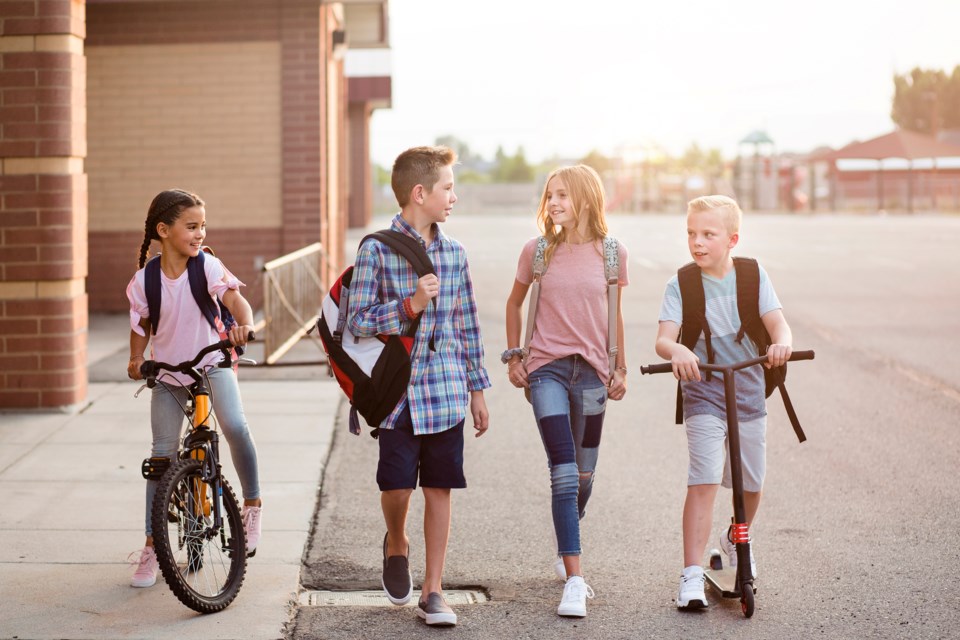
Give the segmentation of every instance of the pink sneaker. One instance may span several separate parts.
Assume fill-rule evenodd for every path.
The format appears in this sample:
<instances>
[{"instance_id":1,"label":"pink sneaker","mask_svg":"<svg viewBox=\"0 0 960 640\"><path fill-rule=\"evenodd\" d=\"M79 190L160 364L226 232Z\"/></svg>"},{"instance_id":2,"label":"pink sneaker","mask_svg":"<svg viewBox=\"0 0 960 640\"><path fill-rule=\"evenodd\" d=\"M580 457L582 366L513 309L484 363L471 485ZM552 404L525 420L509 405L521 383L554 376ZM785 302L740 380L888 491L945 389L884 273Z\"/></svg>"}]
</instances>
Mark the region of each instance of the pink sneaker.
<instances>
[{"instance_id":1,"label":"pink sneaker","mask_svg":"<svg viewBox=\"0 0 960 640\"><path fill-rule=\"evenodd\" d=\"M254 557L261 535L261 523L262 507L244 506L241 513L246 541L247 557Z\"/></svg>"},{"instance_id":2,"label":"pink sneaker","mask_svg":"<svg viewBox=\"0 0 960 640\"><path fill-rule=\"evenodd\" d=\"M154 548L146 545L139 553L139 558L133 558L139 552L133 551L128 558L128 563L137 565L137 569L135 572L131 581L131 586L141 588L153 586L156 582L159 567Z\"/></svg>"}]
</instances>

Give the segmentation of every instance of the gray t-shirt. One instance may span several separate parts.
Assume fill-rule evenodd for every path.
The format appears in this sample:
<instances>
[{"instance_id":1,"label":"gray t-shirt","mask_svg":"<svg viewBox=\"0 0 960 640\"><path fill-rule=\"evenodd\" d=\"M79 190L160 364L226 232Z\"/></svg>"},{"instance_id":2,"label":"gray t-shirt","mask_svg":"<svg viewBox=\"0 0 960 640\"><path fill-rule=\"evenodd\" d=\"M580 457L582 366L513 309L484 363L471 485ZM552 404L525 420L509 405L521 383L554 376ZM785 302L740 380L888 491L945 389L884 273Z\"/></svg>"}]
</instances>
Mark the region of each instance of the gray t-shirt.
<instances>
[{"instance_id":1,"label":"gray t-shirt","mask_svg":"<svg viewBox=\"0 0 960 640\"><path fill-rule=\"evenodd\" d=\"M757 347L747 335L738 345L736 338L740 325L736 291L736 270L732 269L722 280L702 273L706 307L706 319L711 331L711 340L715 363L724 364L755 358L759 355ZM722 375L714 374L709 382L702 373L701 382L682 382L684 401L684 417L703 414L714 415L726 421L726 413ZM736 375L738 419L743 421L754 420L766 415L765 400L765 385L762 367L758 366L740 370ZM677 277L675 274L667 283L658 320L682 324L682 301ZM764 269L760 267L759 309L761 317L768 312L782 308L769 278ZM702 333L694 349L701 362L707 363L706 343Z\"/></svg>"}]
</instances>

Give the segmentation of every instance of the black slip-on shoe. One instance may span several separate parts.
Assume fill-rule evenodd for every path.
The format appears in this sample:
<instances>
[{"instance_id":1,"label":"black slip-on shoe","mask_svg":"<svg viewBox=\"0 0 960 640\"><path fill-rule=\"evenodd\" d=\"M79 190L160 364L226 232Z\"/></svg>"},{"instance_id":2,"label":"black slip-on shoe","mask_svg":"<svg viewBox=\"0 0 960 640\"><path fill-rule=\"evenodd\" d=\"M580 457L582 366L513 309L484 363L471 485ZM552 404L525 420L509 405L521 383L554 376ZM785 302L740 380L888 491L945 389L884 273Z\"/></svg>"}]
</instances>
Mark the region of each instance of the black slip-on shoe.
<instances>
[{"instance_id":1,"label":"black slip-on shoe","mask_svg":"<svg viewBox=\"0 0 960 640\"><path fill-rule=\"evenodd\" d=\"M425 600L420 600L417 609L417 615L424 620L427 625L434 626L454 626L457 622L457 616L444 600L441 594L436 592L431 592Z\"/></svg>"},{"instance_id":2,"label":"black slip-on shoe","mask_svg":"<svg viewBox=\"0 0 960 640\"><path fill-rule=\"evenodd\" d=\"M387 534L385 534L383 545L383 562L382 585L386 595L390 602L396 605L404 605L408 603L413 595L412 578L409 568L408 558L404 556L393 556L387 557Z\"/></svg>"}]
</instances>

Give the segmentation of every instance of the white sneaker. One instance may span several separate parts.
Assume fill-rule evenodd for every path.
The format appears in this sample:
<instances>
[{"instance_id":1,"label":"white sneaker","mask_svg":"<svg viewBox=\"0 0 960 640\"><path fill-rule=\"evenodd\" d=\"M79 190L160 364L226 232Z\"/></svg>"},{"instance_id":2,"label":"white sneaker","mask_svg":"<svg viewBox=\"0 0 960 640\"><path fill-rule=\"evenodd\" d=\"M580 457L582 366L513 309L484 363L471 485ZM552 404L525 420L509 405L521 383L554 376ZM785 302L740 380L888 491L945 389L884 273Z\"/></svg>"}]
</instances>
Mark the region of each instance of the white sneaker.
<instances>
[{"instance_id":1,"label":"white sneaker","mask_svg":"<svg viewBox=\"0 0 960 640\"><path fill-rule=\"evenodd\" d=\"M699 609L707 607L707 601L705 595L705 580L703 567L692 565L683 569L677 600L677 607L683 609Z\"/></svg>"},{"instance_id":2,"label":"white sneaker","mask_svg":"<svg viewBox=\"0 0 960 640\"><path fill-rule=\"evenodd\" d=\"M566 582L561 602L557 610L558 615L570 617L579 617L581 618L586 616L586 598L594 598L594 593L591 587L585 583L584 579L580 576L571 576Z\"/></svg>"},{"instance_id":3,"label":"white sneaker","mask_svg":"<svg viewBox=\"0 0 960 640\"><path fill-rule=\"evenodd\" d=\"M738 563L735 543L730 540L730 527L720 530L719 536L720 546L727 558L727 566L731 568L736 568ZM757 578L757 568L753 550L753 541L751 535L750 540L750 550L751 572L753 577Z\"/></svg>"},{"instance_id":4,"label":"white sneaker","mask_svg":"<svg viewBox=\"0 0 960 640\"><path fill-rule=\"evenodd\" d=\"M563 557L558 555L554 562L554 570L556 574L559 579L565 582L567 578L565 566L563 561Z\"/></svg>"}]
</instances>

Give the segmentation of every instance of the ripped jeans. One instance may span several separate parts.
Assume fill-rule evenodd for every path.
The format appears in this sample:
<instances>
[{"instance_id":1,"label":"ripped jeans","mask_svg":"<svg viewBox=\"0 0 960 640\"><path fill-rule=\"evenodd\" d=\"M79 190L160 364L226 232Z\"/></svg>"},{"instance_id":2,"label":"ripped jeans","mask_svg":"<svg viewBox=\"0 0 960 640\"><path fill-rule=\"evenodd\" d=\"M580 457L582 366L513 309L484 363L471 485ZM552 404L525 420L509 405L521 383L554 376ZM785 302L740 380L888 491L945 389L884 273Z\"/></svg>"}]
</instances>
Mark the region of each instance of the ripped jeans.
<instances>
[{"instance_id":1,"label":"ripped jeans","mask_svg":"<svg viewBox=\"0 0 960 640\"><path fill-rule=\"evenodd\" d=\"M531 403L547 456L551 476L552 512L560 555L581 555L579 522L591 495L607 398L607 388L591 366L578 354L550 362L530 374Z\"/></svg>"}]
</instances>

